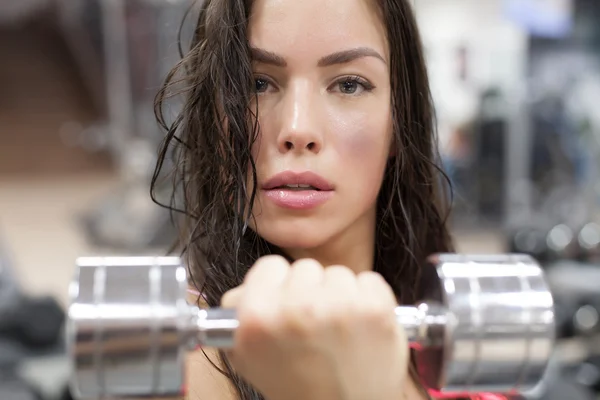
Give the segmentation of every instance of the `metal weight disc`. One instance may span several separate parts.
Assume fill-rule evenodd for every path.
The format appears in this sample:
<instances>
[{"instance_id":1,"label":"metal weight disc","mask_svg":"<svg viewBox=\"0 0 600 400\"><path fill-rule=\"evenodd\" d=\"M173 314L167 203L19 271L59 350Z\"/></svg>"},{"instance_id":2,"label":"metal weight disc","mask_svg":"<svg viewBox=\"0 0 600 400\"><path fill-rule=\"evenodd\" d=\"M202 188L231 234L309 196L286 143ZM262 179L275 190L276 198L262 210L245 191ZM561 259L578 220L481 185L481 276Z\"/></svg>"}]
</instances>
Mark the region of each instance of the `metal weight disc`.
<instances>
[{"instance_id":1,"label":"metal weight disc","mask_svg":"<svg viewBox=\"0 0 600 400\"><path fill-rule=\"evenodd\" d=\"M94 257L78 259L77 264L77 275L70 288L71 301L67 329L67 348L70 359L74 361L71 389L75 397L94 399L135 396L170 396L182 393L184 381L185 333L189 317L187 304L185 300L187 285L185 269L181 265L181 259L174 257Z\"/></svg>"},{"instance_id":2,"label":"metal weight disc","mask_svg":"<svg viewBox=\"0 0 600 400\"><path fill-rule=\"evenodd\" d=\"M541 381L553 348L555 335L554 304L540 267L529 255L515 255L469 256L452 254L442 254L430 258L424 273L423 300L443 303L455 322L446 328L445 343L441 346L426 348L416 353L419 372L426 386L443 395L470 393L523 393L537 385Z\"/></svg>"}]
</instances>

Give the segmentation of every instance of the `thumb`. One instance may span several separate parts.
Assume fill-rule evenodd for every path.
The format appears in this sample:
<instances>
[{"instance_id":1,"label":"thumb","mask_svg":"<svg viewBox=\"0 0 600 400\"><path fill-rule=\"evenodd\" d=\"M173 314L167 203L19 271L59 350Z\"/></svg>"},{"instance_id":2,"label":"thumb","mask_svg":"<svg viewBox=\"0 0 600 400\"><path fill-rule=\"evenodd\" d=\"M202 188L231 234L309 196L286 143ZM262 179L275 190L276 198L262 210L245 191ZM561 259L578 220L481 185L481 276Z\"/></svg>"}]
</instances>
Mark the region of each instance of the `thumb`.
<instances>
[{"instance_id":1,"label":"thumb","mask_svg":"<svg viewBox=\"0 0 600 400\"><path fill-rule=\"evenodd\" d=\"M221 301L221 308L236 308L243 294L244 290L243 284L228 291L222 296Z\"/></svg>"}]
</instances>

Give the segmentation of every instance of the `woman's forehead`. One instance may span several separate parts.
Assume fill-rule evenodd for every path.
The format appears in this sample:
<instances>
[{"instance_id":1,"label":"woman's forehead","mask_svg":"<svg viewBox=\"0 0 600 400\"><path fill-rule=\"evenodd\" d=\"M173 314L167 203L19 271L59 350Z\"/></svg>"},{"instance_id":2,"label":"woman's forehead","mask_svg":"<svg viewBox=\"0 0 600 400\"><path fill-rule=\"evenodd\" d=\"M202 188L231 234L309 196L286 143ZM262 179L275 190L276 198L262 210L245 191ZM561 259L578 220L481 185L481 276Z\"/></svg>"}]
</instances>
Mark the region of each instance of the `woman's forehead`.
<instances>
[{"instance_id":1,"label":"woman's forehead","mask_svg":"<svg viewBox=\"0 0 600 400\"><path fill-rule=\"evenodd\" d=\"M253 4L248 33L251 46L290 56L318 57L348 48L367 47L373 48L387 58L387 48L386 31L373 0L255 0Z\"/></svg>"}]
</instances>

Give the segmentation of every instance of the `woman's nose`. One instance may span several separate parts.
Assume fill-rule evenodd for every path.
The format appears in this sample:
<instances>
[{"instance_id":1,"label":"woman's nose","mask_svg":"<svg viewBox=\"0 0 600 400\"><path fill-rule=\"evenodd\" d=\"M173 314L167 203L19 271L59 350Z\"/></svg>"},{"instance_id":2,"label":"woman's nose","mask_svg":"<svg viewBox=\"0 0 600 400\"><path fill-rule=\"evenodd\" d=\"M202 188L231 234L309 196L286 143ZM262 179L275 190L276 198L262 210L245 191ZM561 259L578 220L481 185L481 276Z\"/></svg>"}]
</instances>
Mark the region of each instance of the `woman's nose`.
<instances>
[{"instance_id":1,"label":"woman's nose","mask_svg":"<svg viewBox=\"0 0 600 400\"><path fill-rule=\"evenodd\" d=\"M289 90L284 99L283 108L281 117L282 121L280 133L278 137L278 148L281 153L294 152L303 152L307 151L315 154L320 152L322 147L323 141L322 133L323 125L322 121L319 121L318 102L312 94L308 85L305 85Z\"/></svg>"}]
</instances>

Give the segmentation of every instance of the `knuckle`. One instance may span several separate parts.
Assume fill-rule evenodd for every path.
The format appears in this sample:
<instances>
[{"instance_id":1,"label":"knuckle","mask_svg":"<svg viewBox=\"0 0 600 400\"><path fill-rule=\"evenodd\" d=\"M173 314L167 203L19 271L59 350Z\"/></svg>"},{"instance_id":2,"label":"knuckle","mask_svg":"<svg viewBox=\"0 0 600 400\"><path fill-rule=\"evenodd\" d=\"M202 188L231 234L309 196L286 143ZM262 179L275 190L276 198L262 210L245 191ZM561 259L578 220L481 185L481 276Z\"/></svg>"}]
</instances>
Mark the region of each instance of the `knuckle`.
<instances>
[{"instance_id":1,"label":"knuckle","mask_svg":"<svg viewBox=\"0 0 600 400\"><path fill-rule=\"evenodd\" d=\"M272 319L269 315L257 307L247 306L239 308L238 312L239 325L236 334L244 342L255 342L271 335L272 327L273 326Z\"/></svg>"},{"instance_id":2,"label":"knuckle","mask_svg":"<svg viewBox=\"0 0 600 400\"><path fill-rule=\"evenodd\" d=\"M373 302L371 305L362 307L359 311L359 317L366 326L371 326L381 332L394 333L398 327L394 312L393 307L387 306L385 301L379 301L377 302Z\"/></svg>"},{"instance_id":3,"label":"knuckle","mask_svg":"<svg viewBox=\"0 0 600 400\"><path fill-rule=\"evenodd\" d=\"M356 276L353 271L349 268L345 266L337 265L332 265L325 269L325 274L329 276L338 276L351 277L356 280Z\"/></svg>"},{"instance_id":4,"label":"knuckle","mask_svg":"<svg viewBox=\"0 0 600 400\"><path fill-rule=\"evenodd\" d=\"M359 282L363 284L376 285L385 285L386 283L384 279L379 273L372 271L363 271L358 274L357 278Z\"/></svg>"},{"instance_id":5,"label":"knuckle","mask_svg":"<svg viewBox=\"0 0 600 400\"><path fill-rule=\"evenodd\" d=\"M288 261L282 256L278 255L268 255L260 258L255 264L253 268L261 269L282 268L288 268L290 265Z\"/></svg>"},{"instance_id":6,"label":"knuckle","mask_svg":"<svg viewBox=\"0 0 600 400\"><path fill-rule=\"evenodd\" d=\"M384 298L389 302L395 302L395 296L394 292L392 288L385 279L382 275L373 271L366 271L360 273L357 278L357 283L361 290L366 293L377 293Z\"/></svg>"},{"instance_id":7,"label":"knuckle","mask_svg":"<svg viewBox=\"0 0 600 400\"><path fill-rule=\"evenodd\" d=\"M319 316L318 305L308 302L303 302L285 310L282 314L280 319L281 323L279 328L287 335L293 338L307 339L315 334L321 324L321 319Z\"/></svg>"},{"instance_id":8,"label":"knuckle","mask_svg":"<svg viewBox=\"0 0 600 400\"><path fill-rule=\"evenodd\" d=\"M335 329L347 329L355 322L356 310L355 302L350 299L346 299L344 300L337 300L324 305L325 313L324 312L323 322L331 326Z\"/></svg>"},{"instance_id":9,"label":"knuckle","mask_svg":"<svg viewBox=\"0 0 600 400\"><path fill-rule=\"evenodd\" d=\"M234 299L235 295L233 291L231 290L230 290L223 295L221 299L221 307L225 308L229 308L233 307L235 303Z\"/></svg>"},{"instance_id":10,"label":"knuckle","mask_svg":"<svg viewBox=\"0 0 600 400\"><path fill-rule=\"evenodd\" d=\"M311 298L306 297L304 298L298 298L293 301L287 303L282 306L282 314L284 314L284 318L291 317L296 318L296 315L308 319L312 318L317 314L317 310L318 306Z\"/></svg>"},{"instance_id":11,"label":"knuckle","mask_svg":"<svg viewBox=\"0 0 600 400\"><path fill-rule=\"evenodd\" d=\"M373 323L380 324L386 323L392 318L391 311L388 307L378 306L373 306L371 307L365 307L361 312L362 317Z\"/></svg>"},{"instance_id":12,"label":"knuckle","mask_svg":"<svg viewBox=\"0 0 600 400\"><path fill-rule=\"evenodd\" d=\"M290 265L288 261L284 257L277 255L268 255L260 258L256 261L252 267L245 276L244 283L249 283L247 282L252 281L255 276L261 275L277 269L284 270L289 269Z\"/></svg>"},{"instance_id":13,"label":"knuckle","mask_svg":"<svg viewBox=\"0 0 600 400\"><path fill-rule=\"evenodd\" d=\"M268 255L264 256L259 259L259 262L264 263L275 265L285 266L289 266L289 263L286 258L280 255L276 255L272 254L274 255Z\"/></svg>"},{"instance_id":14,"label":"knuckle","mask_svg":"<svg viewBox=\"0 0 600 400\"><path fill-rule=\"evenodd\" d=\"M339 306L332 307L329 312L327 318L332 326L337 329L348 329L349 325L353 323L353 319L355 318L355 314L349 306L337 305Z\"/></svg>"},{"instance_id":15,"label":"knuckle","mask_svg":"<svg viewBox=\"0 0 600 400\"><path fill-rule=\"evenodd\" d=\"M300 259L294 262L291 266L294 270L322 270L323 266L317 261L313 259L306 258L304 259Z\"/></svg>"}]
</instances>

